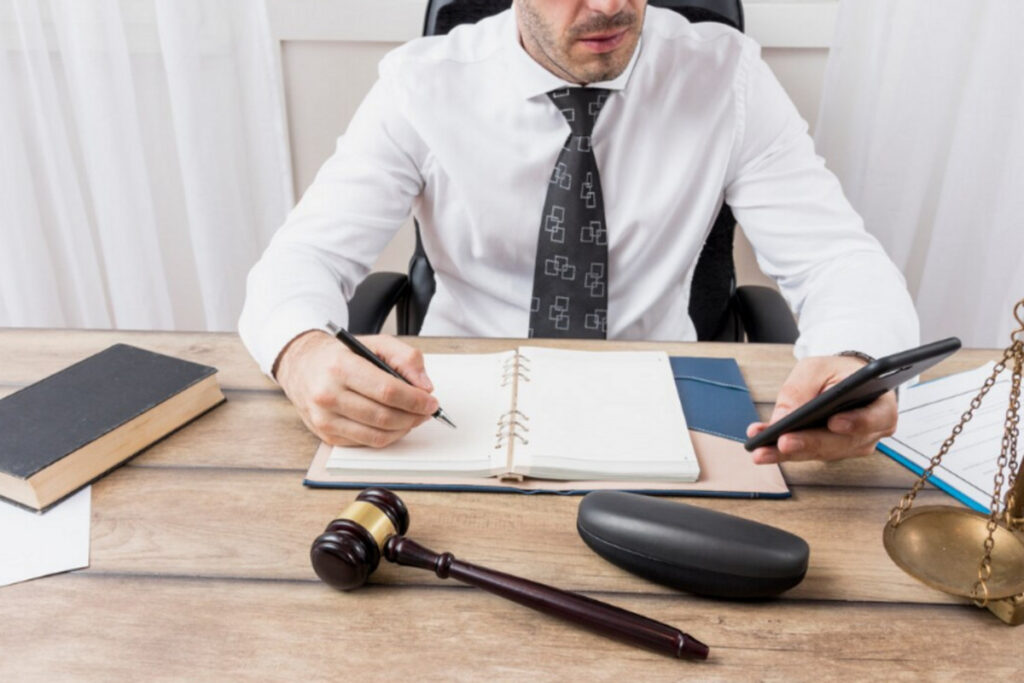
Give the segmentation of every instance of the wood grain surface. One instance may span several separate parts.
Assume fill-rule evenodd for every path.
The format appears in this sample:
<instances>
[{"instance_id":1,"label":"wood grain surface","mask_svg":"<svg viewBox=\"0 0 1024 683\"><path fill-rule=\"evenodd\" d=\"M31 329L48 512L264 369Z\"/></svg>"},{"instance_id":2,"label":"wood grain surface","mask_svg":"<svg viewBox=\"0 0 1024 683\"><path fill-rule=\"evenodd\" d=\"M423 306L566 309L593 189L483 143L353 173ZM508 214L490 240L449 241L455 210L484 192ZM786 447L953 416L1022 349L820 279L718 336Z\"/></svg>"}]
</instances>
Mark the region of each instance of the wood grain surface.
<instances>
[{"instance_id":1,"label":"wood grain surface","mask_svg":"<svg viewBox=\"0 0 1024 683\"><path fill-rule=\"evenodd\" d=\"M987 613L916 583L890 562L880 542L885 516L915 478L883 455L836 463L792 463L783 468L794 495L790 500L679 499L781 527L807 539L812 551L806 579L778 600L742 604L702 599L649 583L606 563L583 544L574 528L579 497L507 494L404 492L412 521L409 535L430 548L479 564L597 597L682 628L712 646L709 662L684 663L610 641L420 570L382 564L365 589L344 595L318 582L307 559L310 542L357 492L307 489L300 484L316 444L276 385L261 373L234 334L32 330L0 330L0 397L117 342L128 343L214 366L229 402L143 452L93 486L91 566L85 570L0 588L0 680L126 679L449 680L679 679L730 680L910 679L1020 676L1024 629L1009 628ZM674 355L736 356L762 415L768 415L776 392L794 363L791 347L773 345L591 342L547 343L560 348L660 348ZM409 343L433 353L486 352L514 348L520 341L412 338ZM999 355L996 350L963 350L924 376L933 377L974 367ZM920 503L948 503L941 492L925 490Z\"/></svg>"},{"instance_id":2,"label":"wood grain surface","mask_svg":"<svg viewBox=\"0 0 1024 683\"><path fill-rule=\"evenodd\" d=\"M659 681L664 680L976 680L1016 680L1020 672L1019 635L985 613L965 606L842 603L838 602L725 603L678 595L588 593L595 597L679 627L711 645L711 658L703 663L682 662L605 639L471 588L426 589L373 586L356 593L340 593L314 582L96 576L85 572L46 579L45 595L31 583L5 588L2 610L29 616L3 635L4 655L0 668L8 680L121 679L226 680L541 680Z\"/></svg>"}]
</instances>

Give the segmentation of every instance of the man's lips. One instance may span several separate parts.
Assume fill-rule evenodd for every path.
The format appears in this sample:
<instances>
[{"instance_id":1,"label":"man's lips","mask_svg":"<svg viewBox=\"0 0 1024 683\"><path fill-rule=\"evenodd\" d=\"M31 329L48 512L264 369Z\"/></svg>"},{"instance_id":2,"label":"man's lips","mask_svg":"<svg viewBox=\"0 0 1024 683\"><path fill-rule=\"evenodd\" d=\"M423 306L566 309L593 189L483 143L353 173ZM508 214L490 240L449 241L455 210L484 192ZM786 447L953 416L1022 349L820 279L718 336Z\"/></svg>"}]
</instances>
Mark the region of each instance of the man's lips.
<instances>
[{"instance_id":1,"label":"man's lips","mask_svg":"<svg viewBox=\"0 0 1024 683\"><path fill-rule=\"evenodd\" d=\"M602 53L611 51L618 47L622 42L627 33L627 29L622 29L617 31L606 33L587 36L578 39L578 42L590 51L597 53Z\"/></svg>"}]
</instances>

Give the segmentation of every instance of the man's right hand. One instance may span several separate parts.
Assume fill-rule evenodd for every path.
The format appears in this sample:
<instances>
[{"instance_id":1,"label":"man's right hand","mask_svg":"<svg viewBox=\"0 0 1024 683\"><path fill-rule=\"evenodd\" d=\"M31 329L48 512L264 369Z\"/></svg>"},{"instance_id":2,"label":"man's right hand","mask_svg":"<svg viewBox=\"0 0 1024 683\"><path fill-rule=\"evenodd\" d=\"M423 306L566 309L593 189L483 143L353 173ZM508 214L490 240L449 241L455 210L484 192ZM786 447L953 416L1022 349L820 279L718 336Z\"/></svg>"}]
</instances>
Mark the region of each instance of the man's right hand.
<instances>
[{"instance_id":1,"label":"man's right hand","mask_svg":"<svg viewBox=\"0 0 1024 683\"><path fill-rule=\"evenodd\" d=\"M360 341L415 386L409 385L381 370L357 355L326 332L313 329L294 338L280 355L275 374L277 380L309 429L322 440L331 445L384 447L396 441L431 417L438 408L438 401L431 394L433 387L424 369L422 353L388 335L361 337Z\"/></svg>"}]
</instances>

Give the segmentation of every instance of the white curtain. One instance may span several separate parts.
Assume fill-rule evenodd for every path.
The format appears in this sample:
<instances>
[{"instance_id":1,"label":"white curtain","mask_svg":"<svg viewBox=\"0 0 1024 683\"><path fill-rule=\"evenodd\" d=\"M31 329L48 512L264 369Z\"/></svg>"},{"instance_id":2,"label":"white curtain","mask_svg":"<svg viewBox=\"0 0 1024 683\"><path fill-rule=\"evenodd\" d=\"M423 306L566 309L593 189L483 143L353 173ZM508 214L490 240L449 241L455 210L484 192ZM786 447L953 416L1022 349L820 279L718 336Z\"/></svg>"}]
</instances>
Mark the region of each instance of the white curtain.
<instances>
[{"instance_id":1,"label":"white curtain","mask_svg":"<svg viewBox=\"0 0 1024 683\"><path fill-rule=\"evenodd\" d=\"M293 202L280 73L263 0L0 0L0 326L34 326L151 329L234 330L243 299L246 273Z\"/></svg>"},{"instance_id":2,"label":"white curtain","mask_svg":"<svg viewBox=\"0 0 1024 683\"><path fill-rule=\"evenodd\" d=\"M1013 303L1024 297L1024 2L1017 0L841 0L836 35L829 58L816 136L817 150L838 175L849 198L904 273L921 317L923 341L956 334L969 346L1002 348L1010 343Z\"/></svg>"}]
</instances>

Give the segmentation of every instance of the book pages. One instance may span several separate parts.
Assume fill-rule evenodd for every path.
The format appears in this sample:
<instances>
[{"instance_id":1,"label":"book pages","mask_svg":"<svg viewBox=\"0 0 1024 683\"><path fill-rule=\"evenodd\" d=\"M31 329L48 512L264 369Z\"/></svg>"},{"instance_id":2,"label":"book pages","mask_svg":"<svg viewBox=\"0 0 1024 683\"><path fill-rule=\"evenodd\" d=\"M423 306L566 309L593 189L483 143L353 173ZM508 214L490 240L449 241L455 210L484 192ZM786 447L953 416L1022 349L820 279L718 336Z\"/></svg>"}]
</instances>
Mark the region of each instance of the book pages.
<instances>
[{"instance_id":1,"label":"book pages","mask_svg":"<svg viewBox=\"0 0 1024 683\"><path fill-rule=\"evenodd\" d=\"M569 479L615 479L693 481L699 476L699 465L690 439L667 354L659 352L583 352L521 346L519 353L525 370L518 379L517 409L526 416L528 431L523 443L515 442L513 471L531 477Z\"/></svg>"},{"instance_id":2,"label":"book pages","mask_svg":"<svg viewBox=\"0 0 1024 683\"><path fill-rule=\"evenodd\" d=\"M526 478L516 481L494 477L465 476L453 474L392 474L385 478L378 475L326 470L326 462L333 449L322 442L318 448L303 483L309 487L357 489L373 486L418 490L547 493L581 495L593 490L622 490L660 495L683 495L758 498L789 498L790 493L778 464L755 465L741 442L691 429L690 436L700 464L700 478L694 482L606 480L601 481L581 479L561 480Z\"/></svg>"}]
</instances>

